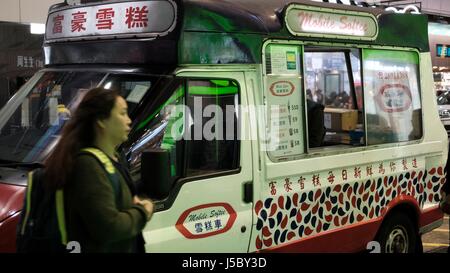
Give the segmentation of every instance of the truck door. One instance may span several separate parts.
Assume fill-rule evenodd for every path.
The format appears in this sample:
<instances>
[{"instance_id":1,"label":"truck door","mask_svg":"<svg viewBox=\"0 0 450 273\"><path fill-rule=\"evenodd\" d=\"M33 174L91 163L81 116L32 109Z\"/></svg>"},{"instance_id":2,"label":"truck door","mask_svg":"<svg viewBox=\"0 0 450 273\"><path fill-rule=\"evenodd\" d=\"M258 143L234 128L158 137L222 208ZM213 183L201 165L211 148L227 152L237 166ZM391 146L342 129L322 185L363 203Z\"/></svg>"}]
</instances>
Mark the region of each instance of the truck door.
<instances>
[{"instance_id":1,"label":"truck door","mask_svg":"<svg viewBox=\"0 0 450 273\"><path fill-rule=\"evenodd\" d=\"M171 104L184 105L184 127L189 133L184 132L184 138L192 138L184 141L183 149L184 153L183 174L174 184L167 198L163 200L156 200L156 211L143 232L147 252L247 252L252 228L252 196L245 189L251 188L252 178L252 154L250 141L240 140L246 131L246 114L241 116L238 105L247 105L246 88L243 73L233 72L211 72L185 72L177 75L180 82L179 87L173 87L175 96L163 105L167 106ZM171 130L169 124L164 130Z\"/></svg>"}]
</instances>

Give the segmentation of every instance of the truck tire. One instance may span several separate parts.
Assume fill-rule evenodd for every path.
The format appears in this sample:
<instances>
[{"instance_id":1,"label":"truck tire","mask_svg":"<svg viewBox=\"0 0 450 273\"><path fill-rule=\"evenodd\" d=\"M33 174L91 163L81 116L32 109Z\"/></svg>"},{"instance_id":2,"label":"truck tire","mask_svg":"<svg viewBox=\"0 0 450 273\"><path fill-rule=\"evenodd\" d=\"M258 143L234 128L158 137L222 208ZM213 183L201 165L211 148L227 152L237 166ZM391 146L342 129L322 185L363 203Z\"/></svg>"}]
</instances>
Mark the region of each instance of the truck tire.
<instances>
[{"instance_id":1,"label":"truck tire","mask_svg":"<svg viewBox=\"0 0 450 273\"><path fill-rule=\"evenodd\" d=\"M417 244L421 241L418 233L412 220L405 213L396 212L387 217L377 234L376 240L380 243L381 249L381 253L414 253L418 251L420 252L420 249Z\"/></svg>"}]
</instances>

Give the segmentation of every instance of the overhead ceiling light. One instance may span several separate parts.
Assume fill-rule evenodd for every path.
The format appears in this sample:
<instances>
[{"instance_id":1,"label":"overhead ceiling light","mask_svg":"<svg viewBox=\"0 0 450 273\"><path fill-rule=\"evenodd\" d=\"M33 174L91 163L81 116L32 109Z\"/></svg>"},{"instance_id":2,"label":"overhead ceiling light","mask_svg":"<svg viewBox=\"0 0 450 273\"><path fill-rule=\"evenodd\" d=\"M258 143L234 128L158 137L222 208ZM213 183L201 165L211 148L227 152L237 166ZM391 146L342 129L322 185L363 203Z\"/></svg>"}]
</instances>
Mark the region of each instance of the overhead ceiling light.
<instances>
[{"instance_id":1,"label":"overhead ceiling light","mask_svg":"<svg viewBox=\"0 0 450 273\"><path fill-rule=\"evenodd\" d=\"M441 36L450 36L450 25L448 25L442 24L431 22L428 24L428 28L429 34Z\"/></svg>"},{"instance_id":2,"label":"overhead ceiling light","mask_svg":"<svg viewBox=\"0 0 450 273\"><path fill-rule=\"evenodd\" d=\"M45 32L45 24L33 23L31 23L30 26L30 33L33 34L44 34Z\"/></svg>"},{"instance_id":3,"label":"overhead ceiling light","mask_svg":"<svg viewBox=\"0 0 450 273\"><path fill-rule=\"evenodd\" d=\"M79 5L81 4L81 0L66 0L66 3L69 5Z\"/></svg>"}]
</instances>

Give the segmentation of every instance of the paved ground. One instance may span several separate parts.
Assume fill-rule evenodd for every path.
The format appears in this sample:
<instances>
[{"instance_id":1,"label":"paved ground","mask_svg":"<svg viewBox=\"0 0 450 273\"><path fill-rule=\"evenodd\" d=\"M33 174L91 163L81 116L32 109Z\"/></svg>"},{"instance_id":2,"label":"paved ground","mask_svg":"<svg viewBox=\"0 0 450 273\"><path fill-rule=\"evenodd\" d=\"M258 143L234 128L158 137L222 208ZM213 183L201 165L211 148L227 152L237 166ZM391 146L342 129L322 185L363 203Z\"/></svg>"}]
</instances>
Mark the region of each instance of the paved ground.
<instances>
[{"instance_id":1,"label":"paved ground","mask_svg":"<svg viewBox=\"0 0 450 273\"><path fill-rule=\"evenodd\" d=\"M446 253L449 245L449 238L450 234L449 227L449 215L445 215L443 224L439 228L434 230L431 232L426 234L422 237L423 247L425 253Z\"/></svg>"}]
</instances>

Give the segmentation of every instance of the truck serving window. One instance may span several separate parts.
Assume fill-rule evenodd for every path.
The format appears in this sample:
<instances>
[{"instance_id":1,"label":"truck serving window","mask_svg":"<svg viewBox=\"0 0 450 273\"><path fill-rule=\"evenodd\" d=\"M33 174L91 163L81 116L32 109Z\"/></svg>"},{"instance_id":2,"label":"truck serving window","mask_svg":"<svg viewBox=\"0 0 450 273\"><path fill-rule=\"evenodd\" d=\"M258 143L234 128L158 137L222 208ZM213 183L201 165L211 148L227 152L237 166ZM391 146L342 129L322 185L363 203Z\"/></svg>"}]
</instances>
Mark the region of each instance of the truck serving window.
<instances>
[{"instance_id":1,"label":"truck serving window","mask_svg":"<svg viewBox=\"0 0 450 273\"><path fill-rule=\"evenodd\" d=\"M365 104L367 119L367 133L369 145L376 144L391 143L417 140L422 137L422 111L419 81L418 65L419 61L418 54L414 52L388 50L366 49L363 52L363 57Z\"/></svg>"},{"instance_id":2,"label":"truck serving window","mask_svg":"<svg viewBox=\"0 0 450 273\"><path fill-rule=\"evenodd\" d=\"M306 114L308 122L308 138L309 148L313 148L325 146L360 146L365 144L364 135L364 121L361 86L360 54L358 49L346 49L315 47L306 47L304 56L305 58L305 76L306 88L305 92L306 96L307 108Z\"/></svg>"},{"instance_id":3,"label":"truck serving window","mask_svg":"<svg viewBox=\"0 0 450 273\"><path fill-rule=\"evenodd\" d=\"M403 142L422 139L422 110L420 93L418 65L419 61L418 54L412 51L356 48L333 46L304 46L293 43L274 43L266 45L264 52L264 101L267 108L267 129L268 155L273 160L278 161L303 154L307 150L316 153L328 148L339 149L362 146Z\"/></svg>"}]
</instances>

